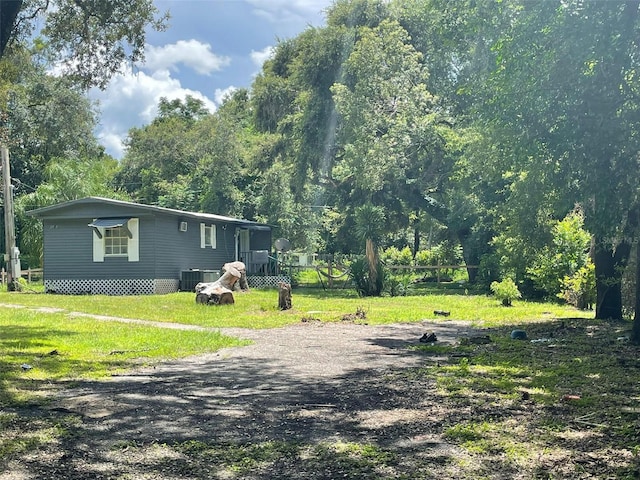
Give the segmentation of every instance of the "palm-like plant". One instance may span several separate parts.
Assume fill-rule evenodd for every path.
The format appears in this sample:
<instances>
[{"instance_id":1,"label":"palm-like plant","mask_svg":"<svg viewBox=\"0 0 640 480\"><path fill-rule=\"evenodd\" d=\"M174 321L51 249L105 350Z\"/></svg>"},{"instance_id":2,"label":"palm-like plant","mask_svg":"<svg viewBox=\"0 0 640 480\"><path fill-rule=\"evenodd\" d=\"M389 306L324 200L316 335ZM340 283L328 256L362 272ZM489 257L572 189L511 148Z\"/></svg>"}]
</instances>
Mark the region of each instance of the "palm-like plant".
<instances>
[{"instance_id":1,"label":"palm-like plant","mask_svg":"<svg viewBox=\"0 0 640 480\"><path fill-rule=\"evenodd\" d=\"M365 255L368 266L368 273L369 295L380 295L383 285L380 281L381 277L378 245L384 231L385 213L383 207L377 206L368 203L355 209L355 227L356 235L361 239L365 241Z\"/></svg>"}]
</instances>

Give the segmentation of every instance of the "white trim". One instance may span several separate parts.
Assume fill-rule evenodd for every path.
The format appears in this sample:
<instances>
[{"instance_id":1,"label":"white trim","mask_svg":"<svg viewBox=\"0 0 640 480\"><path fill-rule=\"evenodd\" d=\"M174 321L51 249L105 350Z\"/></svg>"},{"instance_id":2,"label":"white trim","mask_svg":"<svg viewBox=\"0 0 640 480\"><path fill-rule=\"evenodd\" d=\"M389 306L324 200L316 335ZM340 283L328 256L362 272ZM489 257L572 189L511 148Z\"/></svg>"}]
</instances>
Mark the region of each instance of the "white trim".
<instances>
[{"instance_id":1,"label":"white trim","mask_svg":"<svg viewBox=\"0 0 640 480\"><path fill-rule=\"evenodd\" d=\"M139 262L139 218L130 218L127 223L127 227L131 234L131 236L128 241L128 262Z\"/></svg>"},{"instance_id":2,"label":"white trim","mask_svg":"<svg viewBox=\"0 0 640 480\"><path fill-rule=\"evenodd\" d=\"M217 247L217 229L215 224L212 224L211 227L211 247L212 249L216 249Z\"/></svg>"},{"instance_id":3,"label":"white trim","mask_svg":"<svg viewBox=\"0 0 640 480\"><path fill-rule=\"evenodd\" d=\"M93 262L104 262L104 229L100 227L92 227L93 247ZM98 235L99 232L101 236Z\"/></svg>"},{"instance_id":4,"label":"white trim","mask_svg":"<svg viewBox=\"0 0 640 480\"><path fill-rule=\"evenodd\" d=\"M127 222L127 229L131 235L128 239L127 250L127 257L129 262L139 262L139 218L130 218ZM104 247L105 237L105 227L92 227L93 253L93 262L105 262L105 251Z\"/></svg>"},{"instance_id":5,"label":"white trim","mask_svg":"<svg viewBox=\"0 0 640 480\"><path fill-rule=\"evenodd\" d=\"M213 249L217 249L217 229L215 224L207 225L204 223L200 223L200 248L205 248L209 247ZM206 233L207 229L210 229L211 235L211 245L206 245Z\"/></svg>"}]
</instances>

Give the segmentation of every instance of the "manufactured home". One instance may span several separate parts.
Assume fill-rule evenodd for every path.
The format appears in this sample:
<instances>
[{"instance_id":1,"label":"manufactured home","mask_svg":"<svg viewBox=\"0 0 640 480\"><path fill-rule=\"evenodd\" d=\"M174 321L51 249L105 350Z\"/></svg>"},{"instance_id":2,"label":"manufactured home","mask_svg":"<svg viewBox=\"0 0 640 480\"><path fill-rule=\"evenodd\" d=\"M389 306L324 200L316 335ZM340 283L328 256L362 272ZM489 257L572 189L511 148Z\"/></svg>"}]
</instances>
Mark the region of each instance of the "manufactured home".
<instances>
[{"instance_id":1,"label":"manufactured home","mask_svg":"<svg viewBox=\"0 0 640 480\"><path fill-rule=\"evenodd\" d=\"M167 293L179 290L191 290L196 282L214 280L225 263L238 260L245 262L248 276L264 276L270 273L272 227L262 223L205 213L191 212L97 197L88 197L34 210L27 213L43 221L43 274L46 291L52 293L77 294L104 294L117 295Z\"/></svg>"}]
</instances>

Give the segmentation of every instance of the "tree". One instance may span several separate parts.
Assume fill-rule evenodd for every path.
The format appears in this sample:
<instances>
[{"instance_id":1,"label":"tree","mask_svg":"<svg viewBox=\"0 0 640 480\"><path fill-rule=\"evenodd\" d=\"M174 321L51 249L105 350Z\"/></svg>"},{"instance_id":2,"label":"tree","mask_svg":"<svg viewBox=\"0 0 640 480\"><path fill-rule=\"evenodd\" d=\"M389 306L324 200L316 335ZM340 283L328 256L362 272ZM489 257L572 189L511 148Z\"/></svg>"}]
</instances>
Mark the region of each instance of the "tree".
<instances>
[{"instance_id":1,"label":"tree","mask_svg":"<svg viewBox=\"0 0 640 480\"><path fill-rule=\"evenodd\" d=\"M5 0L0 3L0 58L1 58L11 37L18 14L22 6L23 0Z\"/></svg>"},{"instance_id":2,"label":"tree","mask_svg":"<svg viewBox=\"0 0 640 480\"><path fill-rule=\"evenodd\" d=\"M638 68L637 43L639 1L623 2L511 2L495 6L496 13L508 20L491 48L496 62L474 87L484 101L478 107L478 119L501 138L508 138L515 147L507 157L511 162L508 169L533 181L543 180L547 195L565 204L576 202L582 206L585 216L585 227L595 238L594 258L597 286L596 318L622 318L620 287L621 276L628 257L637 222L639 174L635 160L640 150L640 144L635 133L640 126L637 105L639 86L636 72Z\"/></svg>"},{"instance_id":3,"label":"tree","mask_svg":"<svg viewBox=\"0 0 640 480\"><path fill-rule=\"evenodd\" d=\"M36 188L43 179L43 171L52 159L68 157L83 158L100 158L104 149L99 146L93 131L97 121L96 114L91 103L79 89L64 78L50 77L37 68L26 74L18 83L0 85L0 89L6 88L6 98L10 105L6 116L10 130L7 141L11 151L11 166L12 176L24 184ZM1 71L6 64L3 60L0 64Z\"/></svg>"},{"instance_id":4,"label":"tree","mask_svg":"<svg viewBox=\"0 0 640 480\"><path fill-rule=\"evenodd\" d=\"M383 283L383 276L382 267L379 258L379 244L384 230L385 216L383 207L373 205L369 203L355 209L354 215L356 235L360 240L365 242L365 256L368 267L368 288L365 293L370 296L378 296L382 293Z\"/></svg>"},{"instance_id":5,"label":"tree","mask_svg":"<svg viewBox=\"0 0 640 480\"><path fill-rule=\"evenodd\" d=\"M113 187L113 177L117 167L117 161L105 155L97 157L87 158L72 157L51 159L43 170L43 180L34 191L18 196L16 204L16 213L21 230L20 243L21 254L26 260L29 265L41 265L43 252L42 231L42 221L24 214L27 211L88 196L99 196L129 200L128 196Z\"/></svg>"},{"instance_id":6,"label":"tree","mask_svg":"<svg viewBox=\"0 0 640 480\"><path fill-rule=\"evenodd\" d=\"M316 213L311 210L308 204L296 202L289 181L291 174L281 162L277 162L265 172L257 182L260 187L255 200L256 204L256 220L279 226L278 236L289 239L294 249L303 249L311 247L317 244L318 227Z\"/></svg>"},{"instance_id":7,"label":"tree","mask_svg":"<svg viewBox=\"0 0 640 480\"><path fill-rule=\"evenodd\" d=\"M139 201L150 204L183 209L197 209L198 204L197 193L193 188L199 188L191 184L192 175L196 169L201 154L198 150L205 139L201 131L197 131L197 126L208 114L201 101L188 96L184 101L160 98L157 117L148 125L130 130L126 141L127 149L115 181Z\"/></svg>"},{"instance_id":8,"label":"tree","mask_svg":"<svg viewBox=\"0 0 640 480\"><path fill-rule=\"evenodd\" d=\"M144 59L144 50L147 26L160 31L165 28L168 14L160 15L152 0L49 0L3 1L0 5L0 58L13 41L21 41L31 35L36 27L42 25L41 34L47 41L51 60L60 66L64 74L86 88L93 86L104 88L112 76L127 62L136 62Z\"/></svg>"},{"instance_id":9,"label":"tree","mask_svg":"<svg viewBox=\"0 0 640 480\"><path fill-rule=\"evenodd\" d=\"M426 88L428 74L422 62L422 55L414 49L406 32L396 21L387 18L374 28L362 27L358 29L353 50L343 66L343 79L332 87L337 110L340 115L337 127L337 147L335 162L330 172L330 178L344 208L354 205L368 203L385 209L385 234L407 228L413 219L429 207L424 195L439 185L448 160L445 148L445 138L450 127L445 121L434 97Z\"/></svg>"}]
</instances>

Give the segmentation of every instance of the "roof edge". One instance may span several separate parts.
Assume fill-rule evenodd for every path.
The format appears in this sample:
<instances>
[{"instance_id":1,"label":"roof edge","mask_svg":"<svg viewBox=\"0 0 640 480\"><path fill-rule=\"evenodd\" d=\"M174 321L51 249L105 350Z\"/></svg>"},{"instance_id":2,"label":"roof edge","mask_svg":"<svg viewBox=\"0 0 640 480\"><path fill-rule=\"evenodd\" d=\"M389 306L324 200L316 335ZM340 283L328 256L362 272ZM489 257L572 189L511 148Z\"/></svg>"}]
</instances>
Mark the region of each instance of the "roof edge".
<instances>
[{"instance_id":1,"label":"roof edge","mask_svg":"<svg viewBox=\"0 0 640 480\"><path fill-rule=\"evenodd\" d=\"M200 219L222 221L231 223L272 226L264 223L207 213L201 212L193 212L126 201L95 196L91 196L78 199L70 200L53 205L27 211L26 214L40 219L44 218L50 213L76 205L100 203L128 208L136 208L146 210L150 212L163 213L178 216Z\"/></svg>"}]
</instances>

